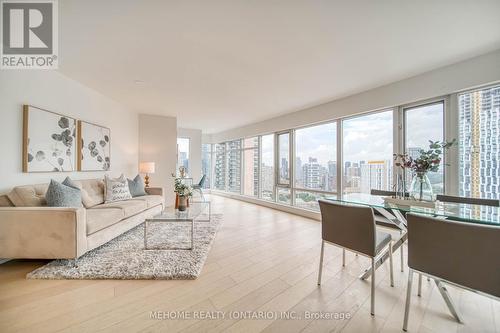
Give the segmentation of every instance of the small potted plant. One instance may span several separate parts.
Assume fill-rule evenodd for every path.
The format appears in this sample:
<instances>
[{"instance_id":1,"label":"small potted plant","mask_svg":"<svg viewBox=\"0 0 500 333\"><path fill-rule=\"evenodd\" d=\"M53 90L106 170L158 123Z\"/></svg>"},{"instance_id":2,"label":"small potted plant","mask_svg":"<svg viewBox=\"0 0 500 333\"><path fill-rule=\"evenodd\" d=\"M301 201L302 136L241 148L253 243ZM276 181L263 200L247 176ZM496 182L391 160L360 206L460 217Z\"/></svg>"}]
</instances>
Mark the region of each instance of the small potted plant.
<instances>
[{"instance_id":1,"label":"small potted plant","mask_svg":"<svg viewBox=\"0 0 500 333\"><path fill-rule=\"evenodd\" d=\"M456 140L454 139L450 142L429 141L429 149L427 150L420 149L419 152L420 155L415 159L407 154L394 154L395 165L403 170L407 169L412 171L413 177L410 187L410 195L413 199L421 201L432 201L434 197L431 183L427 175L428 172L437 172L439 168L442 159L441 156L444 150L448 149L455 144Z\"/></svg>"},{"instance_id":2,"label":"small potted plant","mask_svg":"<svg viewBox=\"0 0 500 333\"><path fill-rule=\"evenodd\" d=\"M182 179L173 177L175 178L174 183L174 191L178 196L179 201L178 202L178 207L179 211L185 211L187 207L188 199L188 198L192 196L192 190L191 186L189 186L183 183Z\"/></svg>"}]
</instances>

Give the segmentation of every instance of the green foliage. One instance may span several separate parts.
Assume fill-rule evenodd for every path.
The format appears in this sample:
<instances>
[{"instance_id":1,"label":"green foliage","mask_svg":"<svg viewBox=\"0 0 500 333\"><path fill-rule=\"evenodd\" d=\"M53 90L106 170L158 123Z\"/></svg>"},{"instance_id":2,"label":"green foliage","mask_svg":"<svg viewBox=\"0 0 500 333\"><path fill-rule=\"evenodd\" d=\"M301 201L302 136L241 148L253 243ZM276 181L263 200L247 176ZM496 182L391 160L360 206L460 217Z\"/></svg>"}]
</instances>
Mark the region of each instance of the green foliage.
<instances>
[{"instance_id":1,"label":"green foliage","mask_svg":"<svg viewBox=\"0 0 500 333\"><path fill-rule=\"evenodd\" d=\"M191 197L193 193L192 191L192 187L187 185L182 182L182 179L177 177L173 174L172 175L173 179L174 177L174 192L178 194L181 197Z\"/></svg>"},{"instance_id":2,"label":"green foliage","mask_svg":"<svg viewBox=\"0 0 500 333\"><path fill-rule=\"evenodd\" d=\"M455 144L456 140L454 138L451 142L447 142L433 141L429 140L429 150L420 149L419 152L420 156L418 158L414 159L406 154L394 154L395 165L403 169L409 169L418 174L426 173L430 171L434 172L438 171L441 161L441 155L443 154L444 150L448 149Z\"/></svg>"}]
</instances>

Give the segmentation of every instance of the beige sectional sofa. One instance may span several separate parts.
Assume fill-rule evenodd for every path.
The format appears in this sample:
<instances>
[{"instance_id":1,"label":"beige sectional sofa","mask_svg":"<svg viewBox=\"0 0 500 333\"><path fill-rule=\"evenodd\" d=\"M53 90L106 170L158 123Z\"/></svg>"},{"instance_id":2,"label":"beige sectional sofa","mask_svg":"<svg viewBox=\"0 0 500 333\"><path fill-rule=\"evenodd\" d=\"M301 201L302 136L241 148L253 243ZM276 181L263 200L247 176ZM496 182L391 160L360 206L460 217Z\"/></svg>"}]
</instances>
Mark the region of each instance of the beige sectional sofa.
<instances>
[{"instance_id":1,"label":"beige sectional sofa","mask_svg":"<svg viewBox=\"0 0 500 333\"><path fill-rule=\"evenodd\" d=\"M164 207L164 200L162 188L145 188L148 195L111 203L104 203L104 185L102 180L97 179L74 181L82 190L82 196L85 206L81 208L69 208L47 207L44 196L49 184L20 186L13 189L8 195L0 196L0 258L60 259L75 259L89 251L100 246L145 221L145 219L161 212Z\"/></svg>"}]
</instances>

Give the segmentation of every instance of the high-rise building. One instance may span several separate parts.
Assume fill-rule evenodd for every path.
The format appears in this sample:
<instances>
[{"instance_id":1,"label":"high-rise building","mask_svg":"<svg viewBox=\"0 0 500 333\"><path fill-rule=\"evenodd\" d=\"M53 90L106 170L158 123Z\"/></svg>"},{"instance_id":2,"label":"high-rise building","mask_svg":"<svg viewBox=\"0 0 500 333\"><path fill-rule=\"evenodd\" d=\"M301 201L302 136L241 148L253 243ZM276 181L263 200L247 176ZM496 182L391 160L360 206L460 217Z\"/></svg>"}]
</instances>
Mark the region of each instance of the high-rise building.
<instances>
[{"instance_id":1,"label":"high-rise building","mask_svg":"<svg viewBox=\"0 0 500 333\"><path fill-rule=\"evenodd\" d=\"M391 161L369 161L361 165L361 182L360 187L362 193L370 193L371 189L384 190L390 190L392 182Z\"/></svg>"},{"instance_id":2,"label":"high-rise building","mask_svg":"<svg viewBox=\"0 0 500 333\"><path fill-rule=\"evenodd\" d=\"M265 165L263 162L261 165L261 184L262 188L261 192L263 197L272 198L274 197L274 185L275 181L274 176L274 170L273 166Z\"/></svg>"},{"instance_id":3,"label":"high-rise building","mask_svg":"<svg viewBox=\"0 0 500 333\"><path fill-rule=\"evenodd\" d=\"M424 148L425 147L409 147L407 150L407 155L413 159L417 159L420 155L420 150Z\"/></svg>"},{"instance_id":4,"label":"high-rise building","mask_svg":"<svg viewBox=\"0 0 500 333\"><path fill-rule=\"evenodd\" d=\"M305 188L317 189L321 189L320 176L320 165L316 158L309 157L308 163L305 163L302 168L304 183Z\"/></svg>"},{"instance_id":5,"label":"high-rise building","mask_svg":"<svg viewBox=\"0 0 500 333\"><path fill-rule=\"evenodd\" d=\"M500 198L500 170L499 166L500 158L500 86L466 93L459 94L459 154L460 172L459 179L460 195L470 197L492 198L496 199Z\"/></svg>"},{"instance_id":6,"label":"high-rise building","mask_svg":"<svg viewBox=\"0 0 500 333\"><path fill-rule=\"evenodd\" d=\"M296 157L295 170L296 186L301 187L305 186L304 185L304 181L302 167L302 161L300 157Z\"/></svg>"},{"instance_id":7,"label":"high-rise building","mask_svg":"<svg viewBox=\"0 0 500 333\"><path fill-rule=\"evenodd\" d=\"M241 189L241 140L234 140L226 143L227 169L227 190L231 192L240 193Z\"/></svg>"},{"instance_id":8,"label":"high-rise building","mask_svg":"<svg viewBox=\"0 0 500 333\"><path fill-rule=\"evenodd\" d=\"M328 161L328 188L327 190L334 192L336 192L337 188L337 162L335 161Z\"/></svg>"},{"instance_id":9,"label":"high-rise building","mask_svg":"<svg viewBox=\"0 0 500 333\"><path fill-rule=\"evenodd\" d=\"M281 179L289 179L289 175L288 160L287 158L282 158L281 161L280 173Z\"/></svg>"}]
</instances>

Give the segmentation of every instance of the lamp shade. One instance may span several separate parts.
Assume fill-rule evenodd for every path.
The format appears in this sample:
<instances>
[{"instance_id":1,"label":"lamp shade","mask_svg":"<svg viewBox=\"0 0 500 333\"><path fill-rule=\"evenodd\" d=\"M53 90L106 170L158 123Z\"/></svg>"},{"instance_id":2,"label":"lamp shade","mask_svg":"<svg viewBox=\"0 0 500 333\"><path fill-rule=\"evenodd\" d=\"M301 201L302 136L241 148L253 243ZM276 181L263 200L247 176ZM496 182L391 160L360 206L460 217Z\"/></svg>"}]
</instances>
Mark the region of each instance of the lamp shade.
<instances>
[{"instance_id":1,"label":"lamp shade","mask_svg":"<svg viewBox=\"0 0 500 333\"><path fill-rule=\"evenodd\" d=\"M155 171L155 163L153 162L141 162L139 167L139 171L140 173L149 174L153 174Z\"/></svg>"}]
</instances>

